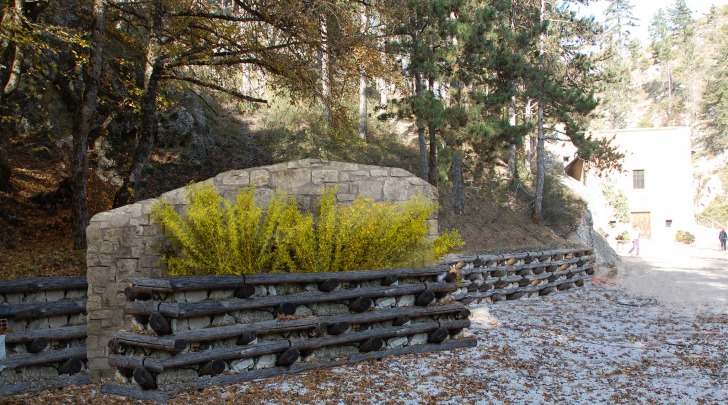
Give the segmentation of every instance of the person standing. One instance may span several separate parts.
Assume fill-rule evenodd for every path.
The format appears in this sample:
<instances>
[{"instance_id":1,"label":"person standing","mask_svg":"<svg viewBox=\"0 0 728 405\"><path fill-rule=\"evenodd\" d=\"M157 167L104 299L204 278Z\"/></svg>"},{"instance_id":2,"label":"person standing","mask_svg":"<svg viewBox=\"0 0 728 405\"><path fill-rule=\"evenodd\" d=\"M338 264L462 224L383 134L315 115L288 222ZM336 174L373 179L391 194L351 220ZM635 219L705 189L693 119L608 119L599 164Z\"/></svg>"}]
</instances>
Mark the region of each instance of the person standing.
<instances>
[{"instance_id":1,"label":"person standing","mask_svg":"<svg viewBox=\"0 0 728 405\"><path fill-rule=\"evenodd\" d=\"M630 230L629 234L632 241L632 246L628 253L632 254L633 250L635 256L639 256L640 234L641 233L640 229L636 226L634 226L634 228Z\"/></svg>"},{"instance_id":2,"label":"person standing","mask_svg":"<svg viewBox=\"0 0 728 405\"><path fill-rule=\"evenodd\" d=\"M726 251L726 240L728 239L728 235L726 233L725 229L721 229L721 230L719 234L719 238L721 249L721 251Z\"/></svg>"}]
</instances>

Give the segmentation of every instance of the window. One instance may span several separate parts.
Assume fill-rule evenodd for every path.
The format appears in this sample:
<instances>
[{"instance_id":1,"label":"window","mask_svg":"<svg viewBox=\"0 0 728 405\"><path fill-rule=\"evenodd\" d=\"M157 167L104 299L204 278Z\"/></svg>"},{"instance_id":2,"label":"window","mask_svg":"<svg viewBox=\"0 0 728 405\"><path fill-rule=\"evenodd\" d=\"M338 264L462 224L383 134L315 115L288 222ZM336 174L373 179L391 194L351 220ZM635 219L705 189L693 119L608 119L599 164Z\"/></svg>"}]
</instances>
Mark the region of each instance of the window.
<instances>
[{"instance_id":1,"label":"window","mask_svg":"<svg viewBox=\"0 0 728 405\"><path fill-rule=\"evenodd\" d=\"M672 221L673 220L669 219L665 221L665 226L669 228L672 226Z\"/></svg>"},{"instance_id":2,"label":"window","mask_svg":"<svg viewBox=\"0 0 728 405\"><path fill-rule=\"evenodd\" d=\"M645 187L644 170L633 170L633 188L636 189L644 189Z\"/></svg>"}]
</instances>

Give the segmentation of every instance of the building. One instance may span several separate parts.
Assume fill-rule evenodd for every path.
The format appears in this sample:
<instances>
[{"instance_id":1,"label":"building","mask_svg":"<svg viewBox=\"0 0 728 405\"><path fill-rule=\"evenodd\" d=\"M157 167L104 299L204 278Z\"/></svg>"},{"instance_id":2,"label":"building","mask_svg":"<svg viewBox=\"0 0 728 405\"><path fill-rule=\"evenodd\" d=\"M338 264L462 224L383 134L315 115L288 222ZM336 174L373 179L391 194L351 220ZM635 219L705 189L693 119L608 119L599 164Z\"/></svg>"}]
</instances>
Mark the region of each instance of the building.
<instances>
[{"instance_id":1,"label":"building","mask_svg":"<svg viewBox=\"0 0 728 405\"><path fill-rule=\"evenodd\" d=\"M591 133L595 137L613 137L614 143L625 156L621 173L612 173L598 178L593 171L587 170L584 162L578 159L569 162L566 168L567 174L583 183L589 189L601 188L605 181L612 181L615 186L625 192L629 201L631 224L639 227L644 237L659 239L672 239L677 230L691 230L694 224L694 188L692 170L691 147L691 132L689 127L666 127L603 131ZM611 225L615 225L616 219L611 219Z\"/></svg>"}]
</instances>

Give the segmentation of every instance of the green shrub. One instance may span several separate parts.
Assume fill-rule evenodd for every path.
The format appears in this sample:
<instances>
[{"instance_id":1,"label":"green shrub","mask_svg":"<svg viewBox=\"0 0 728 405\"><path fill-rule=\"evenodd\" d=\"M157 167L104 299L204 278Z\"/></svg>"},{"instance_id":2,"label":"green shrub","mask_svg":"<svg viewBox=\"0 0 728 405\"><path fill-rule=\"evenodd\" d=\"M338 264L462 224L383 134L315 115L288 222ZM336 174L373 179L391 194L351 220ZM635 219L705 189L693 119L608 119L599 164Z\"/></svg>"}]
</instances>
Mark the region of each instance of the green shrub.
<instances>
[{"instance_id":1,"label":"green shrub","mask_svg":"<svg viewBox=\"0 0 728 405\"><path fill-rule=\"evenodd\" d=\"M615 237L616 240L627 241L631 240L631 238L629 234L629 231L624 231Z\"/></svg>"},{"instance_id":2,"label":"green shrub","mask_svg":"<svg viewBox=\"0 0 728 405\"><path fill-rule=\"evenodd\" d=\"M684 243L685 244L691 244L695 242L695 236L691 233L687 231L678 230L675 235L675 241Z\"/></svg>"},{"instance_id":3,"label":"green shrub","mask_svg":"<svg viewBox=\"0 0 728 405\"><path fill-rule=\"evenodd\" d=\"M243 189L232 206L220 196L212 186L198 186L189 188L187 212L180 216L170 205L161 202L152 207L152 218L158 223L169 240L171 249L162 255L172 275L207 274L241 274L284 271L293 272L371 270L409 265L423 265L463 245L458 232L447 233L434 240L429 240L426 220L436 211L436 206L422 196L405 203L378 203L360 196L349 206L336 204L336 189L326 189L319 199L316 221L312 215L299 212L294 198L277 193L271 201L266 213L253 201L253 188Z\"/></svg>"}]
</instances>

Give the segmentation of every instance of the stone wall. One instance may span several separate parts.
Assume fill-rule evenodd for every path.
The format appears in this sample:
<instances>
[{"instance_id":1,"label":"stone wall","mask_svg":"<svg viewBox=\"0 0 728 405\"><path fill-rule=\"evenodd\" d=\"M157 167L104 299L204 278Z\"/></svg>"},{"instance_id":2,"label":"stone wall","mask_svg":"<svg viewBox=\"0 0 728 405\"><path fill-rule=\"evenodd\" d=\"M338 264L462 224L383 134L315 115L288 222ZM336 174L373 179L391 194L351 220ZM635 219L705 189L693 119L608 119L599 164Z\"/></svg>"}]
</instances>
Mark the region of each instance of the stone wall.
<instances>
[{"instance_id":1,"label":"stone wall","mask_svg":"<svg viewBox=\"0 0 728 405\"><path fill-rule=\"evenodd\" d=\"M127 299L123 292L129 285L129 277L162 277L160 258L154 247L162 240L159 228L149 219L150 207L161 199L174 205L179 212L186 206L185 187L164 193L160 198L147 200L95 215L87 229L88 248L87 252L88 300L87 306L88 318L88 365L93 377L110 376L112 372L107 360L109 353L108 342L113 339L116 330L132 330L132 317L125 315L122 308ZM301 209L312 210L324 187L338 187L337 200L343 203L353 201L356 196L361 195L380 201L405 201L419 194L432 199L437 197L436 189L421 179L402 169L309 159L255 168L225 172L204 182L214 185L225 198L232 199L242 187L254 185L256 202L263 205L267 204L276 189L297 197ZM428 224L433 236L437 234L438 228L437 218L431 218Z\"/></svg>"}]
</instances>

